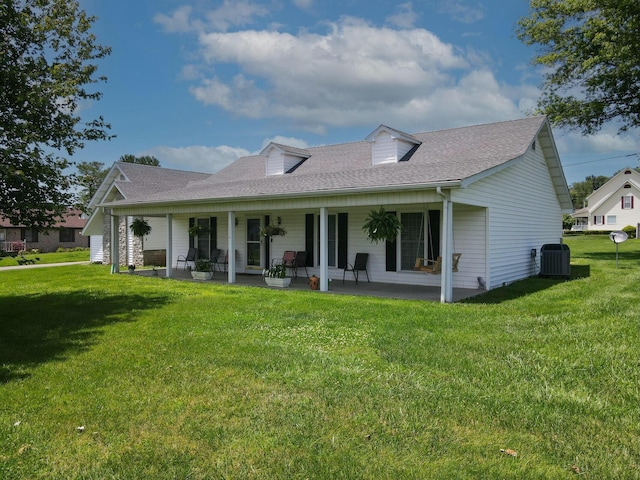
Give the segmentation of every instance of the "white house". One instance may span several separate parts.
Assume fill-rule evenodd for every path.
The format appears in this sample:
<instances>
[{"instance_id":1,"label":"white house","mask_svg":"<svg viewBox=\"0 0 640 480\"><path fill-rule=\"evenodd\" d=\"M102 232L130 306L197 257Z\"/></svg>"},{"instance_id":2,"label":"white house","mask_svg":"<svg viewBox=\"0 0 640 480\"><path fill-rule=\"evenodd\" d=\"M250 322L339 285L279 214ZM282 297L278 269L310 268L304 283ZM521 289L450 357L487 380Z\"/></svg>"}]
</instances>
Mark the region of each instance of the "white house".
<instances>
[{"instance_id":1,"label":"white house","mask_svg":"<svg viewBox=\"0 0 640 480\"><path fill-rule=\"evenodd\" d=\"M440 131L409 134L382 125L361 141L303 149L272 143L259 154L241 158L216 174L202 176L185 183L185 172L159 173L162 169L146 166L143 177L133 180L120 163L113 168L129 179L118 180L114 191L113 178L98 196L96 216L110 212L112 225L117 225L120 218L141 217L152 220L162 234L153 240L155 248L162 244L166 255L166 275L172 277L178 255L185 255L190 246L196 246L203 257L216 248L236 253L228 256L228 282L234 284L237 273L258 273L287 250L306 251L308 271L320 276L320 290L328 290L328 279L342 279L344 264L352 262L357 252L369 253L368 271L371 281L441 287L441 301L451 302L453 287L490 289L533 275L531 251L549 243L562 242L562 214L572 212L571 199L548 120L544 116ZM400 219L403 227L394 242L371 243L361 229L370 211L382 206ZM441 274L428 274L414 269L417 258L442 259ZM258 233L266 225L278 224L287 229L287 235L268 241ZM195 222L210 228L204 238L190 239L187 228ZM115 272L121 263L118 250L112 248L111 261ZM119 244L119 229L112 227L110 245ZM454 253L462 253L457 270L452 267ZM170 176L175 174L176 182L170 187ZM155 174L162 175L156 185Z\"/></svg>"},{"instance_id":2,"label":"white house","mask_svg":"<svg viewBox=\"0 0 640 480\"><path fill-rule=\"evenodd\" d=\"M635 199L640 197L640 173L629 167L624 169L614 176L607 182L587 197L587 207L575 211L571 216L576 220L572 230L587 231L610 231L621 230L627 226L637 227L640 222L640 206Z\"/></svg>"},{"instance_id":3,"label":"white house","mask_svg":"<svg viewBox=\"0 0 640 480\"><path fill-rule=\"evenodd\" d=\"M190 182L208 178L209 174L190 172L122 162L115 162L88 205L92 213L81 234L90 237L90 262L111 263L111 212L109 208L101 206L115 200L125 200L132 201L163 190L172 190L186 185ZM124 216L118 220L119 259L126 265L133 264L139 266L143 264L143 250L152 255L156 252L163 252L166 247L165 238L166 222L163 218L151 217L146 219L152 228L152 235L144 239L144 244L132 234L129 227L133 219L133 216ZM164 259L161 260L156 265L164 265Z\"/></svg>"}]
</instances>

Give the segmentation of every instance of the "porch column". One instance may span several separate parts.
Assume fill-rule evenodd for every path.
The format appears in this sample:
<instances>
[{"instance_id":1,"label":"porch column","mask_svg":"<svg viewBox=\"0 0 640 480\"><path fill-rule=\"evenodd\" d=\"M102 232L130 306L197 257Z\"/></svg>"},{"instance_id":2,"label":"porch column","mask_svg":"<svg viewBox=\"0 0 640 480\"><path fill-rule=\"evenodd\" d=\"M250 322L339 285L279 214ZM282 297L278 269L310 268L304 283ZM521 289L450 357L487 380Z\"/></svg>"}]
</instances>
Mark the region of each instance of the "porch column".
<instances>
[{"instance_id":1,"label":"porch column","mask_svg":"<svg viewBox=\"0 0 640 480\"><path fill-rule=\"evenodd\" d=\"M172 214L166 214L167 227L166 248L166 268L165 272L166 278L170 278L173 276L172 263L172 252L173 248L172 243Z\"/></svg>"},{"instance_id":2,"label":"porch column","mask_svg":"<svg viewBox=\"0 0 640 480\"><path fill-rule=\"evenodd\" d=\"M450 200L450 192L442 193L444 192L438 191L443 197L443 223L442 246L441 283L441 295L440 299L441 303L451 303L453 298L452 277L453 232L452 223L452 204Z\"/></svg>"},{"instance_id":3,"label":"porch column","mask_svg":"<svg viewBox=\"0 0 640 480\"><path fill-rule=\"evenodd\" d=\"M236 224L235 226L236 219L235 212L229 210L228 215L228 283L232 284L236 282L236 262L235 249L236 251L235 242L235 232Z\"/></svg>"},{"instance_id":4,"label":"porch column","mask_svg":"<svg viewBox=\"0 0 640 480\"><path fill-rule=\"evenodd\" d=\"M119 232L119 216L111 214L111 274L119 273Z\"/></svg>"},{"instance_id":5,"label":"porch column","mask_svg":"<svg viewBox=\"0 0 640 480\"><path fill-rule=\"evenodd\" d=\"M328 278L328 210L325 206L320 209L320 246L319 244L320 252L320 291L328 291L328 287L329 283Z\"/></svg>"}]
</instances>

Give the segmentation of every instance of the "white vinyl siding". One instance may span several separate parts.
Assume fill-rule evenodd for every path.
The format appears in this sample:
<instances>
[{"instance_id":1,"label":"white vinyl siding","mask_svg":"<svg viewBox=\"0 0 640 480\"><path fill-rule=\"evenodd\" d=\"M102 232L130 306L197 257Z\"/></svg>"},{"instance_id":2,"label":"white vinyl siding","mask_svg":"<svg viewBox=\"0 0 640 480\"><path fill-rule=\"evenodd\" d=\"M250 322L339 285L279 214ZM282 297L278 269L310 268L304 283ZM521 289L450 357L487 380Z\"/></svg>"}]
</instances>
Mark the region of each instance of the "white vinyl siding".
<instances>
[{"instance_id":1,"label":"white vinyl siding","mask_svg":"<svg viewBox=\"0 0 640 480\"><path fill-rule=\"evenodd\" d=\"M372 145L372 161L373 165L398 162L405 154L409 152L414 145L408 142L395 138L386 132L381 132L376 138Z\"/></svg>"},{"instance_id":2,"label":"white vinyl siding","mask_svg":"<svg viewBox=\"0 0 640 480\"><path fill-rule=\"evenodd\" d=\"M303 159L297 156L284 153L274 148L272 148L266 161L266 175L268 176L284 174L300 163Z\"/></svg>"},{"instance_id":3,"label":"white vinyl siding","mask_svg":"<svg viewBox=\"0 0 640 480\"><path fill-rule=\"evenodd\" d=\"M562 214L550 174L542 153L543 149L539 148L535 151L529 150L524 157L513 162L506 168L471 185L466 189L455 190L452 195L455 202L485 205L488 209L487 264L491 266L486 279L488 288L494 288L536 273L532 264L530 253L532 249L539 250L543 244L561 242L562 232ZM461 236L467 241L472 240L460 232L456 223L455 212L459 208L457 203L454 207L454 227L455 243L458 244ZM466 262L472 261L467 254L456 245L455 249L462 254L461 263L466 270L469 266Z\"/></svg>"},{"instance_id":4,"label":"white vinyl siding","mask_svg":"<svg viewBox=\"0 0 640 480\"><path fill-rule=\"evenodd\" d=\"M102 263L104 259L103 254L103 235L90 235L90 261L93 263Z\"/></svg>"}]
</instances>

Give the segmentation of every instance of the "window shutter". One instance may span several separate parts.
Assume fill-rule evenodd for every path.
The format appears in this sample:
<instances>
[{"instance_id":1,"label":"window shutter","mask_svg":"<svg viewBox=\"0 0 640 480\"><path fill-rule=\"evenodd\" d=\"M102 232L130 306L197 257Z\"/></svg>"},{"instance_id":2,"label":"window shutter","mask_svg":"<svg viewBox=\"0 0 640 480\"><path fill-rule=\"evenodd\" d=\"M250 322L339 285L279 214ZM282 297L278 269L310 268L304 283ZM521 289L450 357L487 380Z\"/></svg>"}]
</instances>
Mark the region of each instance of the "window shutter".
<instances>
[{"instance_id":1,"label":"window shutter","mask_svg":"<svg viewBox=\"0 0 640 480\"><path fill-rule=\"evenodd\" d=\"M195 246L195 238L189 235L189 248L194 248ZM189 218L189 228L193 227L193 226L195 223L195 218L191 217L193 218Z\"/></svg>"},{"instance_id":2,"label":"window shutter","mask_svg":"<svg viewBox=\"0 0 640 480\"><path fill-rule=\"evenodd\" d=\"M210 217L210 249L212 253L214 251L213 250L217 248L217 217Z\"/></svg>"},{"instance_id":3,"label":"window shutter","mask_svg":"<svg viewBox=\"0 0 640 480\"><path fill-rule=\"evenodd\" d=\"M427 247L428 258L435 261L440 254L440 210L429 210L428 215L429 221L428 228L429 226L427 242L428 240L428 249Z\"/></svg>"},{"instance_id":4,"label":"window shutter","mask_svg":"<svg viewBox=\"0 0 640 480\"><path fill-rule=\"evenodd\" d=\"M348 249L347 239L348 239L348 213L339 213L337 218L338 226L337 264L338 268L344 269L347 263Z\"/></svg>"},{"instance_id":5,"label":"window shutter","mask_svg":"<svg viewBox=\"0 0 640 480\"><path fill-rule=\"evenodd\" d=\"M391 272L397 271L397 252L396 247L397 243L395 239L394 241L385 241L385 260L386 266L385 270ZM388 212L389 214L396 215L395 211L391 212Z\"/></svg>"},{"instance_id":6,"label":"window shutter","mask_svg":"<svg viewBox=\"0 0 640 480\"><path fill-rule=\"evenodd\" d=\"M634 206L634 196L631 196L631 207L633 210Z\"/></svg>"},{"instance_id":7,"label":"window shutter","mask_svg":"<svg viewBox=\"0 0 640 480\"><path fill-rule=\"evenodd\" d=\"M307 252L307 266L314 266L314 214L305 214L305 249Z\"/></svg>"},{"instance_id":8,"label":"window shutter","mask_svg":"<svg viewBox=\"0 0 640 480\"><path fill-rule=\"evenodd\" d=\"M625 196L621 197L621 209L624 209L624 197Z\"/></svg>"}]
</instances>

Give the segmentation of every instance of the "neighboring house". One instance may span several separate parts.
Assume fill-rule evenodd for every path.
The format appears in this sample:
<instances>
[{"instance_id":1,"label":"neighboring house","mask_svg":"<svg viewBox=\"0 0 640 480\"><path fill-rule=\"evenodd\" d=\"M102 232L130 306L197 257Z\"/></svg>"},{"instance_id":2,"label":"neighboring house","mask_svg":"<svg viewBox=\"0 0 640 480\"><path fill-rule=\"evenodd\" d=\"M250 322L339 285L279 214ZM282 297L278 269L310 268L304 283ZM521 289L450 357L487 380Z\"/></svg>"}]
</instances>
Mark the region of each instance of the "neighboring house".
<instances>
[{"instance_id":1,"label":"neighboring house","mask_svg":"<svg viewBox=\"0 0 640 480\"><path fill-rule=\"evenodd\" d=\"M89 244L89 238L81 236L81 231L85 227L86 219L82 217L82 211L69 209L65 216L57 220L52 229L47 231L39 232L22 225L13 225L6 219L0 217L0 249L9 252L37 249L41 252L53 252L60 248L74 248L78 247L87 248Z\"/></svg>"},{"instance_id":2,"label":"neighboring house","mask_svg":"<svg viewBox=\"0 0 640 480\"><path fill-rule=\"evenodd\" d=\"M562 242L562 213L572 212L571 199L548 120L544 116L426 133L409 134L381 125L362 141L301 149L271 142L259 155L243 157L217 173L186 182L185 172L176 172L172 186L164 176L156 180L154 176L164 169L145 167L140 179L127 184L127 195L114 192L126 183L124 178L108 181L112 194L100 193L94 203L100 211L110 212L113 226L123 218L143 217L155 223L161 235L153 240L154 248L162 243L166 254L167 276L172 277L178 255L185 255L190 246L197 246L200 256L208 256L214 248L236 253L228 256L228 281L234 284L236 273L261 273L262 268L281 258L285 250L306 251L308 271L320 277L320 290L328 290L328 278L341 279L346 262L352 263L357 252L369 253L368 273L372 281L441 287L441 301L451 301L453 288L493 288L536 274L530 251L549 243ZM376 244L367 240L362 227L370 211L382 207L398 216L403 226L396 241ZM433 258L442 257L441 274L430 274L414 270L417 258ZM288 234L268 241L258 233L267 224L280 224ZM210 228L207 235L192 240L187 229L195 222ZM112 269L117 272L122 257L119 250L112 249ZM452 253L462 253L457 272L452 269ZM111 228L112 244L120 243L118 229Z\"/></svg>"},{"instance_id":3,"label":"neighboring house","mask_svg":"<svg viewBox=\"0 0 640 480\"><path fill-rule=\"evenodd\" d=\"M637 228L640 223L640 205L635 199L640 197L640 173L629 167L621 171L587 197L587 207L575 211L572 215L575 221L572 231L610 231L621 230L628 225Z\"/></svg>"}]
</instances>

